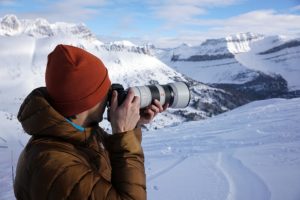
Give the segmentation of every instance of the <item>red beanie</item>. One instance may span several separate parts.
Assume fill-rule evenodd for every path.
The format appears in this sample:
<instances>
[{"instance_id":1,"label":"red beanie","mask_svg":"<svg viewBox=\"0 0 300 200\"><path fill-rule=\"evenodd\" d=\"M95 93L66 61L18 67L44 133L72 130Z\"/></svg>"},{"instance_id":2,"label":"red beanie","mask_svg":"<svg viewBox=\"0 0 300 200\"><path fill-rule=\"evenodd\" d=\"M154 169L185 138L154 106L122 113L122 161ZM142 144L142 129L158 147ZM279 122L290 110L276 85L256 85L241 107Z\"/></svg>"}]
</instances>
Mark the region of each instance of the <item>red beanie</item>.
<instances>
[{"instance_id":1,"label":"red beanie","mask_svg":"<svg viewBox=\"0 0 300 200\"><path fill-rule=\"evenodd\" d=\"M48 55L48 60L45 79L46 79L46 87L51 99L51 103L56 110L61 114L66 117L78 114L93 107L102 100L104 99L111 85L107 70L102 61L95 56L79 48L66 45L58 45L53 52Z\"/></svg>"}]
</instances>

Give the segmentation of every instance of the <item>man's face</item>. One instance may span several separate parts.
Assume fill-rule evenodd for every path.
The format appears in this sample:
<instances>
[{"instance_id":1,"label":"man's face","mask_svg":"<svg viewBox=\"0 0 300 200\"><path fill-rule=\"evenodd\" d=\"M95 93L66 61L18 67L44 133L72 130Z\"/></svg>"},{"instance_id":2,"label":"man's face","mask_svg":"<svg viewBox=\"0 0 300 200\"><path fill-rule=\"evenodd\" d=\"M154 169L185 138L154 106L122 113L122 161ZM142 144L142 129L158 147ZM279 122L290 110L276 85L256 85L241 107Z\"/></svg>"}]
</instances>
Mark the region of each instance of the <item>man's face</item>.
<instances>
[{"instance_id":1,"label":"man's face","mask_svg":"<svg viewBox=\"0 0 300 200\"><path fill-rule=\"evenodd\" d=\"M105 110L107 103L107 94L106 96L103 100L103 101L100 102L90 110L88 120L90 124L94 124L98 123L97 124L103 120L103 114Z\"/></svg>"}]
</instances>

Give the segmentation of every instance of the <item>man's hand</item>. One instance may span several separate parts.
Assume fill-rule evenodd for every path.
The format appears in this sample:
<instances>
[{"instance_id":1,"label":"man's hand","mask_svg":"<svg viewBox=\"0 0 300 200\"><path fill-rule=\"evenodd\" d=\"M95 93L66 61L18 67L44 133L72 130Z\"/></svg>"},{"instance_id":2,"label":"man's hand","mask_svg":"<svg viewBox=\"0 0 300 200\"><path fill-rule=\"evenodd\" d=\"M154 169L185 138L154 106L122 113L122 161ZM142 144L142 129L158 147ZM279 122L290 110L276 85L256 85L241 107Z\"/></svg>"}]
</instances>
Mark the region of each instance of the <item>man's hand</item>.
<instances>
[{"instance_id":1,"label":"man's hand","mask_svg":"<svg viewBox=\"0 0 300 200\"><path fill-rule=\"evenodd\" d=\"M149 105L147 108L141 110L140 117L140 118L137 125L139 126L150 123L157 114L162 112L166 110L167 109L169 105L167 104L163 106L162 106L158 100L154 100L154 104Z\"/></svg>"},{"instance_id":2,"label":"man's hand","mask_svg":"<svg viewBox=\"0 0 300 200\"><path fill-rule=\"evenodd\" d=\"M139 110L140 108L140 100L138 96L134 96L134 92L131 88L128 92L127 96L123 103L118 108L118 101L117 99L118 95L117 91L113 91L110 110L110 120L112 128L112 132L115 133L119 133L128 131L133 130L136 126L140 118Z\"/></svg>"}]
</instances>

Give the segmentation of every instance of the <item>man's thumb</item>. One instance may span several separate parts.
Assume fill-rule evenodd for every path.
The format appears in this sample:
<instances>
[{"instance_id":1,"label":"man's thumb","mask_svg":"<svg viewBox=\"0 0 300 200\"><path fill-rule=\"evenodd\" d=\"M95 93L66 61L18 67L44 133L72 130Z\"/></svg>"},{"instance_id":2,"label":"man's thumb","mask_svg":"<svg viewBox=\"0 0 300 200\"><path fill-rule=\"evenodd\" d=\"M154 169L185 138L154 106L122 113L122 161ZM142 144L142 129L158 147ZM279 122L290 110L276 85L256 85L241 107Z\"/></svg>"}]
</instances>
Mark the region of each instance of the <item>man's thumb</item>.
<instances>
[{"instance_id":1,"label":"man's thumb","mask_svg":"<svg viewBox=\"0 0 300 200\"><path fill-rule=\"evenodd\" d=\"M117 91L114 90L112 93L111 104L111 110L115 110L118 106L118 95Z\"/></svg>"}]
</instances>

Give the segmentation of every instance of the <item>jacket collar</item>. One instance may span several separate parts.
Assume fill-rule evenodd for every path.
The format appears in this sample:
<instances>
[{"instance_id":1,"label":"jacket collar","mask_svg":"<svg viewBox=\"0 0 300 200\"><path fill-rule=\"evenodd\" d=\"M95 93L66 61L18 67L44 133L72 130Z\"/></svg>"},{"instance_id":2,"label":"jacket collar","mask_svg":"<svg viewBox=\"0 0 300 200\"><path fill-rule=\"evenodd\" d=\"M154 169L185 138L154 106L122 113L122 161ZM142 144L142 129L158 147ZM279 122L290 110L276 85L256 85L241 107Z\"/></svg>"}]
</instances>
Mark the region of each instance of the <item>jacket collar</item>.
<instances>
[{"instance_id":1,"label":"jacket collar","mask_svg":"<svg viewBox=\"0 0 300 200\"><path fill-rule=\"evenodd\" d=\"M22 125L23 128L26 133L33 136L44 137L42 136L55 137L76 144L87 144L88 140L94 131L100 128L97 126L85 128L83 132L80 131L69 123L64 116L59 113L52 107L50 103L51 101L46 88L45 87L41 87L33 90L26 98L22 104L18 113L18 119Z\"/></svg>"}]
</instances>

